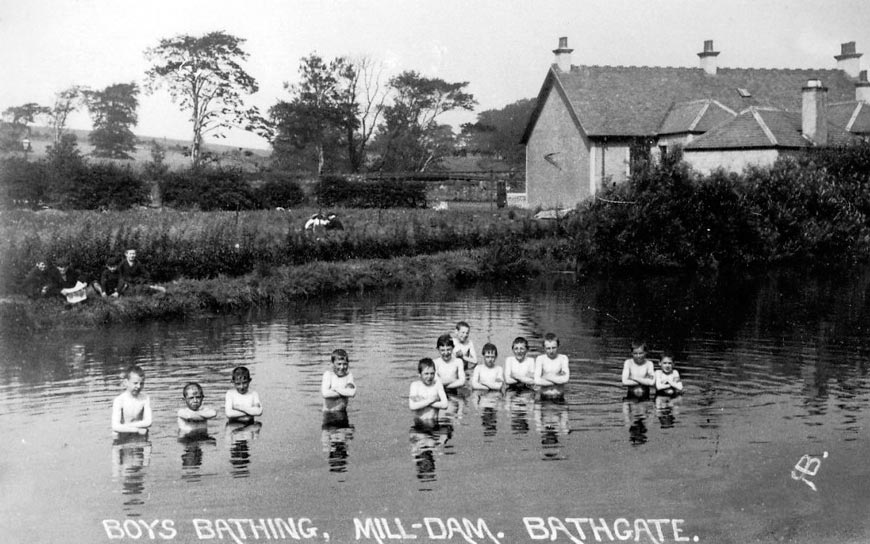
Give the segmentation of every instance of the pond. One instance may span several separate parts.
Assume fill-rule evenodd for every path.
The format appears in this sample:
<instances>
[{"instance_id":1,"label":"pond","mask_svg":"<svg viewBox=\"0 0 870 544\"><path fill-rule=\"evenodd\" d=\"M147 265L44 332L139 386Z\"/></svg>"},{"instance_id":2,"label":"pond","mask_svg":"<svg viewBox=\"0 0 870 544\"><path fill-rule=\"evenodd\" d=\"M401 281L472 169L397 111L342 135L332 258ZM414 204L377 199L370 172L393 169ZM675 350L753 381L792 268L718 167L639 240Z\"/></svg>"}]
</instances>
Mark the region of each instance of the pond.
<instances>
[{"instance_id":1,"label":"pond","mask_svg":"<svg viewBox=\"0 0 870 544\"><path fill-rule=\"evenodd\" d=\"M5 329L0 336L0 424L6 436L0 444L0 532L3 542L90 543L122 541L229 542L520 542L866 542L870 535L870 465L865 460L870 447L868 276L816 278L778 274L753 280L718 278L655 278L578 282L569 275L558 275L519 285L488 285L318 299L268 313L76 331L28 333ZM537 355L544 333L556 332L572 373L562 402L541 401L532 394L466 394L451 398L448 417L438 427L416 427L408 407L408 390L420 357L436 357L435 340L460 320L468 320L477 350L487 341L497 344L501 366L515 336L526 336ZM652 359L673 348L687 390L675 400L626 401L619 377L633 338L646 338ZM144 368L155 421L147 438L115 445L110 432L111 400L122 391L120 372L133 362ZM345 417L323 417L319 383L334 348L346 348L358 389ZM265 410L257 425L228 426L221 410L232 368L247 365ZM175 415L185 382L200 381L208 404L220 412L201 439L179 439Z\"/></svg>"}]
</instances>

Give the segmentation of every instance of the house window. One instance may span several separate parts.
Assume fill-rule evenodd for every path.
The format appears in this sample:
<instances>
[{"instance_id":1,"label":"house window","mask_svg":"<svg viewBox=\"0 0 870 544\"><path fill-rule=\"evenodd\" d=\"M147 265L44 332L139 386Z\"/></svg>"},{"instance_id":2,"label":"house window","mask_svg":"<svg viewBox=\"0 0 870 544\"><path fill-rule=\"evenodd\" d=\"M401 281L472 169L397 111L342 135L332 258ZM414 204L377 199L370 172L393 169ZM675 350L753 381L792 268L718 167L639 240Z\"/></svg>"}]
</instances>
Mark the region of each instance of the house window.
<instances>
[{"instance_id":1,"label":"house window","mask_svg":"<svg viewBox=\"0 0 870 544\"><path fill-rule=\"evenodd\" d=\"M659 145L658 147L660 155L660 159L662 159L666 157L667 156L668 146L666 145Z\"/></svg>"},{"instance_id":2,"label":"house window","mask_svg":"<svg viewBox=\"0 0 870 544\"><path fill-rule=\"evenodd\" d=\"M737 88L737 91L741 97L746 98L752 97L751 96L751 94L749 90L745 88Z\"/></svg>"},{"instance_id":3,"label":"house window","mask_svg":"<svg viewBox=\"0 0 870 544\"><path fill-rule=\"evenodd\" d=\"M629 176L646 167L649 163L650 159L650 150L652 142L642 138L638 138L629 145Z\"/></svg>"}]
</instances>

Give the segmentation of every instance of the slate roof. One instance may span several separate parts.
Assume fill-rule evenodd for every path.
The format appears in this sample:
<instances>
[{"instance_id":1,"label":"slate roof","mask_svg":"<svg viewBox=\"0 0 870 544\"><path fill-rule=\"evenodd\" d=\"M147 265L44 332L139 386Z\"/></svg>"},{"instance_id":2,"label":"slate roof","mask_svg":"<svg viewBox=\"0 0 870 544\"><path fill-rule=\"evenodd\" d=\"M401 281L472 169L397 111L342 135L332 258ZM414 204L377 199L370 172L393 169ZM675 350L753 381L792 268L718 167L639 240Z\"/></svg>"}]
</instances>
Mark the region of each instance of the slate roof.
<instances>
[{"instance_id":1,"label":"slate roof","mask_svg":"<svg viewBox=\"0 0 870 544\"><path fill-rule=\"evenodd\" d=\"M741 111L750 106L768 106L791 111L801 111L801 89L809 79L819 79L828 89L828 102L853 101L855 94L855 82L841 69L787 69L719 68L716 75L709 75L701 68L615 66L572 66L569 73L562 72L554 64L550 69L539 94L537 105L529 121L522 142L527 142L550 90L557 87L571 106L573 116L589 137L619 137L652 136L656 134L672 104L703 99L715 100L734 111ZM751 97L742 97L737 88L748 89Z\"/></svg>"},{"instance_id":2,"label":"slate roof","mask_svg":"<svg viewBox=\"0 0 870 544\"><path fill-rule=\"evenodd\" d=\"M700 150L745 149L760 148L796 149L814 147L814 144L802 136L801 114L777 109L752 106L742 111L733 119L709 131L685 146L685 151ZM844 145L850 142L853 136L829 121L828 126L828 145Z\"/></svg>"},{"instance_id":3,"label":"slate roof","mask_svg":"<svg viewBox=\"0 0 870 544\"><path fill-rule=\"evenodd\" d=\"M703 99L673 104L666 114L657 132L658 135L688 133L703 133L735 117L737 113L717 101L709 99Z\"/></svg>"},{"instance_id":4,"label":"slate roof","mask_svg":"<svg viewBox=\"0 0 870 544\"><path fill-rule=\"evenodd\" d=\"M870 104L858 101L851 101L832 104L829 104L828 109L829 120L838 126L843 127L850 132L857 134L870 134Z\"/></svg>"}]
</instances>

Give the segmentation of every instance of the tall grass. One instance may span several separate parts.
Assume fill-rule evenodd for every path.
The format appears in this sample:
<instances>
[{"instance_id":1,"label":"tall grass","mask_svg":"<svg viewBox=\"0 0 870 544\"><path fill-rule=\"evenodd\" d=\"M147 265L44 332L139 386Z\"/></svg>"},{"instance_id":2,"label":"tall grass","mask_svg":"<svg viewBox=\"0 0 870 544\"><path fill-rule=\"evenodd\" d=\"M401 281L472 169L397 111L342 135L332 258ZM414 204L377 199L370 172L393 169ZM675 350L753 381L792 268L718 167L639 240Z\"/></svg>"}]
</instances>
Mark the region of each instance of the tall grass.
<instances>
[{"instance_id":1,"label":"tall grass","mask_svg":"<svg viewBox=\"0 0 870 544\"><path fill-rule=\"evenodd\" d=\"M315 210L226 212L190 212L142 209L123 212L36 212L16 211L0 213L0 275L3 293L10 293L36 261L68 257L72 266L90 278L98 277L108 256L121 254L126 248L135 248L155 281L166 282L180 278L204 279L222 275L231 277L279 266L354 259L375 259L429 254L441 251L477 248L509 237L524 240L546 237L553 228L532 219L530 213L515 210L481 211L387 210L336 210L346 230L314 233L303 231L304 223Z\"/></svg>"}]
</instances>

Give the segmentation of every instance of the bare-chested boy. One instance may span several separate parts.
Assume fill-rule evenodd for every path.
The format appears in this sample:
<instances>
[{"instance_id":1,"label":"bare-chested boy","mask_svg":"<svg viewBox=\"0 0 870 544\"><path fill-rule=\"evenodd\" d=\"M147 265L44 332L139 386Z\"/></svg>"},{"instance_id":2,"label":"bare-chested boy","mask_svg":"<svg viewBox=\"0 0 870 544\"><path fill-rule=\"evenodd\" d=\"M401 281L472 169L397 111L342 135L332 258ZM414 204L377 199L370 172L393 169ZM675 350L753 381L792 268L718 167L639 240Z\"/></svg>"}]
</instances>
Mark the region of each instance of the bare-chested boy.
<instances>
[{"instance_id":1,"label":"bare-chested boy","mask_svg":"<svg viewBox=\"0 0 870 544\"><path fill-rule=\"evenodd\" d=\"M230 421L245 422L253 422L255 417L262 415L263 409L258 394L254 391L249 391L249 385L251 381L249 370L243 366L239 366L234 369L232 373L232 381L234 388L227 391L225 401L225 412L227 417Z\"/></svg>"},{"instance_id":2,"label":"bare-chested boy","mask_svg":"<svg viewBox=\"0 0 870 544\"><path fill-rule=\"evenodd\" d=\"M124 371L124 383L125 391L116 398L113 403L111 421L113 436L117 438L123 435L136 434L145 435L152 423L152 414L149 396L142 391L145 383L145 378L143 369L137 365L132 365Z\"/></svg>"},{"instance_id":3,"label":"bare-chested boy","mask_svg":"<svg viewBox=\"0 0 870 544\"><path fill-rule=\"evenodd\" d=\"M332 370L324 371L321 388L321 393L323 397L323 411L341 411L346 410L350 398L354 397L356 392L353 376L349 371L348 353L342 349L336 349L331 353Z\"/></svg>"},{"instance_id":4,"label":"bare-chested boy","mask_svg":"<svg viewBox=\"0 0 870 544\"><path fill-rule=\"evenodd\" d=\"M422 358L418 364L419 380L412 383L409 392L409 408L413 411L416 418L420 420L429 421L437 420L439 411L449 408L448 402L443 386L436 376L435 363L429 358Z\"/></svg>"}]
</instances>

